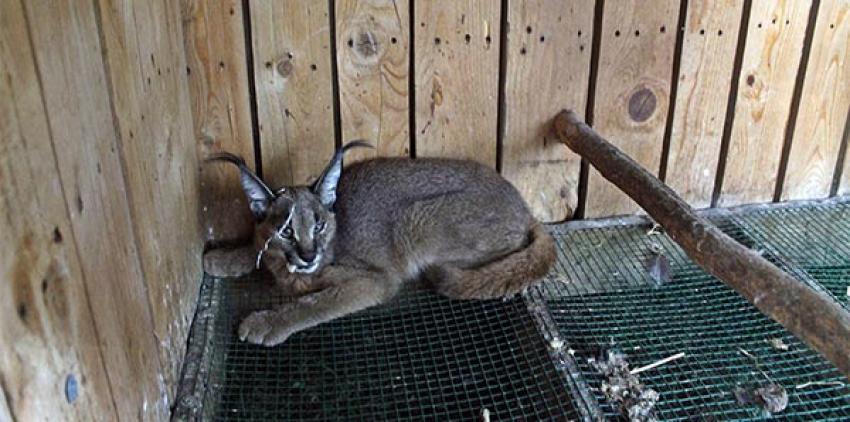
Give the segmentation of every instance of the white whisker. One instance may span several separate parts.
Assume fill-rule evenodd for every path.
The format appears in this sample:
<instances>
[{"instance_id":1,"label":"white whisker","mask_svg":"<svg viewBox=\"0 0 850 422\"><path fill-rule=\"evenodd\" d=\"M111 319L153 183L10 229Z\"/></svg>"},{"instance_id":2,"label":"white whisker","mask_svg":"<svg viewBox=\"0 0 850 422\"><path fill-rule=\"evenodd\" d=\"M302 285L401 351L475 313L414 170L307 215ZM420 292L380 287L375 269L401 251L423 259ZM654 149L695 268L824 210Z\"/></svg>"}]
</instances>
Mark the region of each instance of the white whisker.
<instances>
[{"instance_id":1,"label":"white whisker","mask_svg":"<svg viewBox=\"0 0 850 422\"><path fill-rule=\"evenodd\" d=\"M256 269L259 269L262 257L269 247L271 242L274 238L278 238L283 239L282 234L283 230L289 225L293 216L295 207L293 203L286 221L280 227L276 232L265 241L264 246L257 256L255 266Z\"/></svg>"}]
</instances>

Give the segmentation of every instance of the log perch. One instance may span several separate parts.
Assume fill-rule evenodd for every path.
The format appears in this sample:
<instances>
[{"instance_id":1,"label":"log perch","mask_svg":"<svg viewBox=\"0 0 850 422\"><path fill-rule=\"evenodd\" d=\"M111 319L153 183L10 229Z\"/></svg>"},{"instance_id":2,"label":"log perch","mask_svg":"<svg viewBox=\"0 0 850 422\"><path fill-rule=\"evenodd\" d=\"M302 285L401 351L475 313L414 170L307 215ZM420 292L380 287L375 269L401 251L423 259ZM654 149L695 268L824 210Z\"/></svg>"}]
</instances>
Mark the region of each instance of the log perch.
<instances>
[{"instance_id":1,"label":"log perch","mask_svg":"<svg viewBox=\"0 0 850 422\"><path fill-rule=\"evenodd\" d=\"M763 313L780 324L835 365L846 377L850 378L850 314L831 297L810 287L781 270L755 252L740 244L698 214L671 189L595 132L572 111L564 110L555 117L552 129L559 140L590 163L606 179L615 185L641 206L682 248L695 263L739 293Z\"/></svg>"}]
</instances>

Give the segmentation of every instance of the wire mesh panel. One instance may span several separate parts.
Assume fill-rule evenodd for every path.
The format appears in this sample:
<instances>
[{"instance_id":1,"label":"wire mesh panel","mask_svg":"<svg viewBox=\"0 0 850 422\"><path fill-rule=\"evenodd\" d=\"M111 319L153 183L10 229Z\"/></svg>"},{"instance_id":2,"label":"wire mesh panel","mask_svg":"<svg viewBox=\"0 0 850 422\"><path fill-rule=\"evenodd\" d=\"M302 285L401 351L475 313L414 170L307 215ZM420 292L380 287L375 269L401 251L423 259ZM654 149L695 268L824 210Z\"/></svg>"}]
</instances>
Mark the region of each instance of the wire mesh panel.
<instances>
[{"instance_id":1,"label":"wire mesh panel","mask_svg":"<svg viewBox=\"0 0 850 422\"><path fill-rule=\"evenodd\" d=\"M560 253L557 270L563 275L545 283L542 292L562 335L568 342L579 368L607 416L616 419L621 411L602 392L604 377L588 362L613 343L627 354L631 368L636 368L681 353L685 356L640 374L640 381L661 394L655 410L661 420L691 420L696 419L733 420L762 419L765 415L761 407L743 405L736 398L734 390L773 384L783 385L788 394L788 408L774 416L782 418L847 419L850 415L850 390L837 370L780 326L763 315L735 292L694 265L668 237L653 231L649 225L560 232L557 236ZM720 218L714 222L734 238L748 247L759 248L774 237L754 239L747 234L753 226L742 226L731 220ZM661 254L669 263L669 279L659 281L650 276L649 265L652 257ZM848 285L847 271L829 274L836 284ZM784 267L786 259L761 251L766 258ZM825 254L822 263L833 262L840 256ZM787 244L775 249L783 251ZM803 274L799 269L791 274Z\"/></svg>"},{"instance_id":2,"label":"wire mesh panel","mask_svg":"<svg viewBox=\"0 0 850 422\"><path fill-rule=\"evenodd\" d=\"M209 290L222 301L214 319L208 387L201 404L208 419L221 420L477 420L485 408L495 420L516 419L579 419L578 412L572 406L563 376L556 371L522 300L474 302L452 301L424 291L409 291L394 303L362 312L295 335L281 346L269 348L242 343L234 336L237 323L249 310L266 308L287 299L264 291L258 280L208 280L216 287Z\"/></svg>"},{"instance_id":3,"label":"wire mesh panel","mask_svg":"<svg viewBox=\"0 0 850 422\"><path fill-rule=\"evenodd\" d=\"M479 420L485 408L493 420L582 420L600 414L609 419L622 418L621 409L607 398L602 386L609 381L589 360L615 345L634 369L679 354L684 356L638 374L641 383L661 394L653 409L660 420L755 420L767 417L762 407L742 402L734 392L778 384L787 392L788 406L772 416L779 419L850 420L850 386L833 366L722 283L699 269L662 231L636 219L616 226L578 228L572 224L551 228L557 242L558 262L546 281L528 295L508 301L452 301L421 290L408 291L395 301L297 334L280 346L269 348L241 343L234 334L239 321L252 310L266 309L289 299L269 292L268 276L256 275L243 279L205 279L175 413L178 419L240 420ZM722 230L810 286L827 292L847 307L850 270L850 206L843 202L815 206L748 210L718 214L712 219Z\"/></svg>"},{"instance_id":4,"label":"wire mesh panel","mask_svg":"<svg viewBox=\"0 0 850 422\"><path fill-rule=\"evenodd\" d=\"M821 288L827 291L850 310L850 304L848 295L850 266L850 203L838 203L826 206L810 207L794 207L774 209L766 209L735 216L735 221L745 228L755 241L768 246L805 274L802 279L811 279Z\"/></svg>"}]
</instances>

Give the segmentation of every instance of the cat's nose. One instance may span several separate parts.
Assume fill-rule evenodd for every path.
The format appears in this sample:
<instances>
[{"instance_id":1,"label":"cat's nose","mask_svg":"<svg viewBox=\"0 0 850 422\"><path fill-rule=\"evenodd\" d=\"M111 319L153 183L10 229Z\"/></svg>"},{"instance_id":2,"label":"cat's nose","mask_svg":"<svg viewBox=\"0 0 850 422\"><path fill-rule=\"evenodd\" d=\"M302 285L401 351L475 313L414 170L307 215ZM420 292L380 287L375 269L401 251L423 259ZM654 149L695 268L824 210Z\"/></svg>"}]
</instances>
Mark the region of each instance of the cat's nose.
<instances>
[{"instance_id":1,"label":"cat's nose","mask_svg":"<svg viewBox=\"0 0 850 422\"><path fill-rule=\"evenodd\" d=\"M300 253L300 258L307 263L312 263L316 257L316 252L314 251L304 251Z\"/></svg>"}]
</instances>

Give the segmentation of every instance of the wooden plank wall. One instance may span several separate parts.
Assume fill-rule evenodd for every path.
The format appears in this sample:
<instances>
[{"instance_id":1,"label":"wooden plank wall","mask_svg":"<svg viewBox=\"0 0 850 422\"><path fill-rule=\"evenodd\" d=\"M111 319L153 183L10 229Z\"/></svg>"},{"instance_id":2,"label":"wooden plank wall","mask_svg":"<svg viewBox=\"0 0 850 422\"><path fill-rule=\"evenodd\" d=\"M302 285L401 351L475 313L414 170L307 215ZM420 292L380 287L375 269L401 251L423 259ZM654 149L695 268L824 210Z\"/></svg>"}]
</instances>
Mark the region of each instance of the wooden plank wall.
<instances>
[{"instance_id":1,"label":"wooden plank wall","mask_svg":"<svg viewBox=\"0 0 850 422\"><path fill-rule=\"evenodd\" d=\"M415 99L415 150L418 157L457 157L477 160L492 167L496 167L497 151L498 76L500 43L500 2L496 0L461 0L449 2L414 2L413 53L416 92ZM477 75L471 79L467 75Z\"/></svg>"},{"instance_id":2,"label":"wooden plank wall","mask_svg":"<svg viewBox=\"0 0 850 422\"><path fill-rule=\"evenodd\" d=\"M251 33L253 42L254 79L256 86L257 115L263 174L267 182L275 186L290 184L307 184L316 178L335 149L334 100L331 45L332 41L329 2L315 1L282 2L274 0L264 0L250 2Z\"/></svg>"},{"instance_id":3,"label":"wooden plank wall","mask_svg":"<svg viewBox=\"0 0 850 422\"><path fill-rule=\"evenodd\" d=\"M792 108L793 94L801 61L808 16L811 6L810 2L798 1L762 1L753 5L748 27L744 29L746 40L741 68L738 77L734 117L719 205L736 205L748 202L768 202L772 200L776 188L785 131Z\"/></svg>"},{"instance_id":4,"label":"wooden plank wall","mask_svg":"<svg viewBox=\"0 0 850 422\"><path fill-rule=\"evenodd\" d=\"M578 2L569 8L560 7L560 0L541 0L525 2L510 2L506 17L514 29L507 32L506 59L504 86L504 110L524 110L524 113L509 112L505 114L501 170L503 175L517 187L539 218L549 221L561 221L572 215L578 204L578 190L581 158L561 145L546 138L545 128L548 119L567 104L572 104L583 115L586 105L591 59L590 43L593 32L594 6L592 2ZM528 95L529 92L541 92L547 95Z\"/></svg>"},{"instance_id":5,"label":"wooden plank wall","mask_svg":"<svg viewBox=\"0 0 850 422\"><path fill-rule=\"evenodd\" d=\"M638 162L656 173L660 166L671 87L671 79L677 31L668 29L676 28L679 14L680 0L659 0L648 4L637 2L609 2L604 6L600 32L601 39L593 115L595 128ZM630 214L638 210L637 205L595 171L591 170L589 175L586 214L589 218L609 215Z\"/></svg>"},{"instance_id":6,"label":"wooden plank wall","mask_svg":"<svg viewBox=\"0 0 850 422\"><path fill-rule=\"evenodd\" d=\"M666 180L683 198L696 207L708 207L711 203L722 141L723 125L733 72L738 33L743 10L743 2L736 0L717 1L709 0L695 0L688 3L682 36L682 46L679 72L674 82L677 87L667 161Z\"/></svg>"},{"instance_id":7,"label":"wooden plank wall","mask_svg":"<svg viewBox=\"0 0 850 422\"><path fill-rule=\"evenodd\" d=\"M247 157L250 168L255 167L252 120L249 80L246 56L245 18L241 0L214 1L198 0L182 0L182 18L187 66L185 70L189 81L195 138L198 155L203 158L213 152L224 150ZM251 215L239 181L227 166L201 166L199 173L204 234L206 240L228 239L237 240L249 236L252 229Z\"/></svg>"},{"instance_id":8,"label":"wooden plank wall","mask_svg":"<svg viewBox=\"0 0 850 422\"><path fill-rule=\"evenodd\" d=\"M360 139L368 139L376 147L374 151L361 149L350 152L347 163L374 156L406 156L410 154L409 113L408 89L410 82L409 4L388 2L381 0L338 0L336 4L335 15L339 97L341 120L341 134L343 142Z\"/></svg>"},{"instance_id":9,"label":"wooden plank wall","mask_svg":"<svg viewBox=\"0 0 850 422\"><path fill-rule=\"evenodd\" d=\"M272 185L312 182L336 148L360 137L378 148L353 154L354 161L372 156L471 157L497 169L516 185L539 218L547 222L641 211L571 153L547 138L547 121L561 107L570 107L698 207L850 194L850 161L845 157L850 128L850 0L690 0L565 2L553 0L462 0L445 3L405 0L288 0L165 1L96 0L92 2L12 0L0 3L0 229L5 234L0 242L0 307L9 317L0 320L0 419L165 419L172 400L199 280L202 243L250 237L251 221L233 168L199 163L210 152L225 150L241 154Z\"/></svg>"},{"instance_id":10,"label":"wooden plank wall","mask_svg":"<svg viewBox=\"0 0 850 422\"><path fill-rule=\"evenodd\" d=\"M12 1L0 5L0 133L0 186L2 301L0 367L4 404L13 420L165 420L168 416L184 352L187 333L201 275L200 260L202 245L196 156L180 8L173 1Z\"/></svg>"},{"instance_id":11,"label":"wooden plank wall","mask_svg":"<svg viewBox=\"0 0 850 422\"><path fill-rule=\"evenodd\" d=\"M829 196L833 183L833 174L839 164L839 154L843 140L846 146L848 118L850 111L850 89L841 89L850 83L850 17L850 0L822 2L819 10L812 40L807 72L812 77L805 77L799 104L807 109L796 118L785 182L782 193L783 199L800 199ZM843 173L844 180L850 180L850 173L846 169ZM847 194L849 186L845 183L842 192Z\"/></svg>"},{"instance_id":12,"label":"wooden plank wall","mask_svg":"<svg viewBox=\"0 0 850 422\"><path fill-rule=\"evenodd\" d=\"M543 0L426 1L334 0L329 2L252 0L207 7L206 20L226 21L224 33L207 31L196 7L186 8L187 57L196 58L206 80L192 80L193 105L223 98L219 107L194 108L199 151L230 150L255 158L264 177L273 185L311 182L336 146L361 138L377 146L376 150L354 152L349 162L373 156L441 156L471 158L494 167L517 186L539 219L549 222L641 212L638 207L573 154L546 138L546 122L563 106L582 113L594 127L659 176L696 207L823 197L850 191L845 151L850 91L848 84L848 1L774 0L662 0L648 6L638 1L567 2ZM219 169L211 183L228 186L203 197L205 208L244 206L232 171ZM249 235L249 225L209 211L207 240ZM238 63L239 42L227 37L245 37L245 63ZM238 130L212 130L234 120L242 123ZM246 119L253 114L255 128L251 134Z\"/></svg>"}]
</instances>

